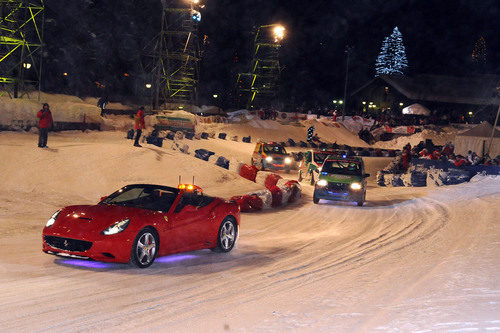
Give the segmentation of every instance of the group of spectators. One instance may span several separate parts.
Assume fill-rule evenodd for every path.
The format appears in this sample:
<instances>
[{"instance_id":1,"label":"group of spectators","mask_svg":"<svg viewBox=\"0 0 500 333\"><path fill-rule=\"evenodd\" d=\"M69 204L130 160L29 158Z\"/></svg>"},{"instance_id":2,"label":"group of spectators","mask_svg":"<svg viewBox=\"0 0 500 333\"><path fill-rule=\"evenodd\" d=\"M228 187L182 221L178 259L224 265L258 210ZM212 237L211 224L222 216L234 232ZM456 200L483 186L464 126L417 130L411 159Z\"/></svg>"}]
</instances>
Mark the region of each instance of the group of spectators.
<instances>
[{"instance_id":1,"label":"group of spectators","mask_svg":"<svg viewBox=\"0 0 500 333\"><path fill-rule=\"evenodd\" d=\"M440 148L440 146L426 145L422 142L420 144L412 148L408 143L403 150L403 160L405 159L405 155L408 155L407 159L415 158L419 158L444 161L448 161L458 167L468 165L499 165L499 156L492 158L487 154L480 156L475 152L469 150L466 156L454 153L454 146L450 141Z\"/></svg>"}]
</instances>

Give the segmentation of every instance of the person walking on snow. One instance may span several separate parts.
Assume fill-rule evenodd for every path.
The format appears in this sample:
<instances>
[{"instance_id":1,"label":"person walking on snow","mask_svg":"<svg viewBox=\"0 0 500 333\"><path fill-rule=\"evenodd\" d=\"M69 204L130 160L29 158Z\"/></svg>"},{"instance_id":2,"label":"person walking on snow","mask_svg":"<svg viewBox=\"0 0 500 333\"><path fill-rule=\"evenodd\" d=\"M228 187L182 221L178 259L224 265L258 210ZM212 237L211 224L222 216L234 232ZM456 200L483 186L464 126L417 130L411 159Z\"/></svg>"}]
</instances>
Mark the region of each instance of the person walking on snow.
<instances>
[{"instance_id":1,"label":"person walking on snow","mask_svg":"<svg viewBox=\"0 0 500 333\"><path fill-rule=\"evenodd\" d=\"M53 120L51 112L47 103L44 103L42 108L37 114L38 119L39 117L39 138L38 147L42 148L46 148L47 146L48 133L49 129L53 126Z\"/></svg>"},{"instance_id":2,"label":"person walking on snow","mask_svg":"<svg viewBox=\"0 0 500 333\"><path fill-rule=\"evenodd\" d=\"M139 140L140 138L142 133L142 129L145 129L145 123L144 116L145 118L144 111L144 107L140 107L137 113L134 118L135 118L135 123L136 135L135 139L134 146L139 147L143 147L139 144Z\"/></svg>"}]
</instances>

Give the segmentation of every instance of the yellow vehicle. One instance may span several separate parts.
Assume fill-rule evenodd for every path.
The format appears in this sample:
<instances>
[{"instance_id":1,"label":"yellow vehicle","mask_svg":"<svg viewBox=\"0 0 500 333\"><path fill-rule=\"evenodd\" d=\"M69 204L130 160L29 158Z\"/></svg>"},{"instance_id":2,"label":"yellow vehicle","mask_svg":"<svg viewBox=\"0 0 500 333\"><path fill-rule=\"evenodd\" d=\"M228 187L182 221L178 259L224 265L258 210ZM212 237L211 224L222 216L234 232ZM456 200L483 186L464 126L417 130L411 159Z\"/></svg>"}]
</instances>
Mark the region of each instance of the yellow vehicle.
<instances>
[{"instance_id":1,"label":"yellow vehicle","mask_svg":"<svg viewBox=\"0 0 500 333\"><path fill-rule=\"evenodd\" d=\"M293 160L282 145L274 142L258 142L254 150L251 160L251 164L255 166L262 171L265 170L283 170L289 173L292 167Z\"/></svg>"}]
</instances>

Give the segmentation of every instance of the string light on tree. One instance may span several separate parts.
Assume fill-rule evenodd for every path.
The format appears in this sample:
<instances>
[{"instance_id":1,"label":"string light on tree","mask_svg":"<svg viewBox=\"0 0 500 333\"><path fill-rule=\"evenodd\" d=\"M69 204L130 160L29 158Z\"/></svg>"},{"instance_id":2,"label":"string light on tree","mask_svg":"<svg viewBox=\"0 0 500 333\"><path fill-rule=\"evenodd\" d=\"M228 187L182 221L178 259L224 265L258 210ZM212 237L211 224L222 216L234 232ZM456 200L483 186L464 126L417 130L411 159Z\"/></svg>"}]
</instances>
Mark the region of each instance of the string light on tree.
<instances>
[{"instance_id":1,"label":"string light on tree","mask_svg":"<svg viewBox=\"0 0 500 333\"><path fill-rule=\"evenodd\" d=\"M396 26L391 35L385 38L382 44L381 50L377 58L375 67L376 67L376 76L383 75L403 75L408 65L402 34Z\"/></svg>"}]
</instances>

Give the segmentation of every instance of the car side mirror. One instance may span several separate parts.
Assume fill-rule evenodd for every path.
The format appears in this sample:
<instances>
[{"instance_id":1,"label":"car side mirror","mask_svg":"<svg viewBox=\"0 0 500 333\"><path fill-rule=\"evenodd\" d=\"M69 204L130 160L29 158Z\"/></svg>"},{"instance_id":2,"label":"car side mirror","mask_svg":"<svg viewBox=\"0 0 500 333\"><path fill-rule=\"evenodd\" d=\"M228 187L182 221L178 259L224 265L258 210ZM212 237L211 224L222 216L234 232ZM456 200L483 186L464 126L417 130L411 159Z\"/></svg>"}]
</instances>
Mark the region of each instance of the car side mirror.
<instances>
[{"instance_id":1,"label":"car side mirror","mask_svg":"<svg viewBox=\"0 0 500 333\"><path fill-rule=\"evenodd\" d=\"M368 173L366 173L362 176L365 178L371 177L370 176L370 174Z\"/></svg>"},{"instance_id":2,"label":"car side mirror","mask_svg":"<svg viewBox=\"0 0 500 333\"><path fill-rule=\"evenodd\" d=\"M104 200L109 196L104 196L102 197L101 197L100 201L102 202Z\"/></svg>"}]
</instances>

